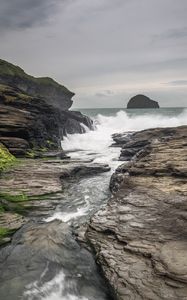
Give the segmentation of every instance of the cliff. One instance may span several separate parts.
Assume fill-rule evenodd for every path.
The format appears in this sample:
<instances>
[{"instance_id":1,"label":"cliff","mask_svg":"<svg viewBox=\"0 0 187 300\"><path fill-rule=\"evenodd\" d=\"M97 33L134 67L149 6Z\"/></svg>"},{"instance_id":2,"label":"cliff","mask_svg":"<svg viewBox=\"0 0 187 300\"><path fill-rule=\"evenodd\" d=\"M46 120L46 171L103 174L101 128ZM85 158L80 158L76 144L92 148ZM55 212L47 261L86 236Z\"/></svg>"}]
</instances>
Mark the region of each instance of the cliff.
<instances>
[{"instance_id":1,"label":"cliff","mask_svg":"<svg viewBox=\"0 0 187 300\"><path fill-rule=\"evenodd\" d=\"M0 142L4 144L9 150L13 154L17 156L24 156L26 155L35 156L34 152L60 149L61 141L66 134L79 133L84 133L85 129L82 124L91 129L93 129L93 121L79 112L69 111L68 110L72 102L71 98L73 94L64 87L60 85L51 79L37 79L26 74L23 70L18 67L1 60L0 61Z\"/></svg>"},{"instance_id":2,"label":"cliff","mask_svg":"<svg viewBox=\"0 0 187 300\"><path fill-rule=\"evenodd\" d=\"M137 95L131 98L128 103L127 106L128 109L132 109L147 108L159 108L159 106L158 102L155 101L150 99L150 98L144 95L138 94L140 95Z\"/></svg>"},{"instance_id":3,"label":"cliff","mask_svg":"<svg viewBox=\"0 0 187 300\"><path fill-rule=\"evenodd\" d=\"M17 88L23 92L31 96L44 98L45 102L58 108L62 110L68 110L71 106L73 102L71 100L74 95L74 93L70 91L65 87L59 84L51 78L47 77L36 78L25 73L21 68L10 63L6 61L0 59L0 84L5 84Z\"/></svg>"}]
</instances>

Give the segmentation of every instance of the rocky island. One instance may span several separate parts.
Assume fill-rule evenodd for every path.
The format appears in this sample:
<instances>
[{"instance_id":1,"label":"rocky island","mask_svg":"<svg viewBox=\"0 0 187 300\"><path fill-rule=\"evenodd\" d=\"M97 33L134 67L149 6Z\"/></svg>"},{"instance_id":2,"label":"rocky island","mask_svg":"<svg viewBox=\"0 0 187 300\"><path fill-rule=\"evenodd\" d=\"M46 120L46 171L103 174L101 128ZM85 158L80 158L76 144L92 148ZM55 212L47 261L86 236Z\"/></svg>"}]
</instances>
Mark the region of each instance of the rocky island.
<instances>
[{"instance_id":1,"label":"rocky island","mask_svg":"<svg viewBox=\"0 0 187 300\"><path fill-rule=\"evenodd\" d=\"M127 105L127 109L139 109L143 108L141 109L154 108L159 108L159 105L157 101L152 100L148 97L144 95L143 95L140 94L135 96L130 99Z\"/></svg>"}]
</instances>

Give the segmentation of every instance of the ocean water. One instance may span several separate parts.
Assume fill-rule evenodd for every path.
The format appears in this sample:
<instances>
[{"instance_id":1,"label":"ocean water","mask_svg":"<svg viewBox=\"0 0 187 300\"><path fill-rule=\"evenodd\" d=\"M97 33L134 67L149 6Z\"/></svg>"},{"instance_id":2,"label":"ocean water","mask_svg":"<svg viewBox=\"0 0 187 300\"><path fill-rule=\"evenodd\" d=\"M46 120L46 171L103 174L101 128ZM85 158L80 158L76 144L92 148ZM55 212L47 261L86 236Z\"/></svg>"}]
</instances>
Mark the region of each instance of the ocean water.
<instances>
[{"instance_id":1,"label":"ocean water","mask_svg":"<svg viewBox=\"0 0 187 300\"><path fill-rule=\"evenodd\" d=\"M67 136L62 142L62 147L64 150L72 152L71 156L74 158L84 158L93 157L95 162L99 162L112 163L116 158L116 150L110 147L113 141L112 138L112 134L117 133L141 130L149 128L178 126L187 124L187 108L172 108L150 109L132 109L128 110L119 108L105 108L99 109L80 109L81 112L86 115L91 117L94 121L95 125L95 131L91 131L87 130L86 134L76 134Z\"/></svg>"},{"instance_id":2,"label":"ocean water","mask_svg":"<svg viewBox=\"0 0 187 300\"><path fill-rule=\"evenodd\" d=\"M124 112L130 117L134 116L153 115L172 116L177 116L181 114L187 107L164 107L166 108L152 109L134 109L114 108L93 108L89 109L89 108L76 109L74 110L80 111L84 114L94 118L98 115L100 114L106 116L115 116L119 111L123 111Z\"/></svg>"}]
</instances>

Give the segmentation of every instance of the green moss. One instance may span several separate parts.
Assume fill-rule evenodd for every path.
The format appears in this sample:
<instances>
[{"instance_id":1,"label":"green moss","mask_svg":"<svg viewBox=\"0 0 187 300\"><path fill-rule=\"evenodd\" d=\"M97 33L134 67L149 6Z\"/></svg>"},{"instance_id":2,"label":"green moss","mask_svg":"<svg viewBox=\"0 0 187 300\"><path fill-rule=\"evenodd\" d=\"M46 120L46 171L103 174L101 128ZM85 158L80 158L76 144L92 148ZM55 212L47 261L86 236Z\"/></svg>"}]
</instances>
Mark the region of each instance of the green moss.
<instances>
[{"instance_id":1,"label":"green moss","mask_svg":"<svg viewBox=\"0 0 187 300\"><path fill-rule=\"evenodd\" d=\"M25 215L26 210L24 206L24 202L31 200L29 198L26 194L22 193L21 193L17 195L13 195L6 193L0 193L0 214L2 214L7 211L11 211L17 213L21 215Z\"/></svg>"},{"instance_id":2,"label":"green moss","mask_svg":"<svg viewBox=\"0 0 187 300\"><path fill-rule=\"evenodd\" d=\"M2 227L0 227L0 238L1 238L8 235L10 232L10 230L6 228Z\"/></svg>"},{"instance_id":3,"label":"green moss","mask_svg":"<svg viewBox=\"0 0 187 300\"><path fill-rule=\"evenodd\" d=\"M21 93L17 93L17 95L18 97L24 99L22 100L27 100L31 99L31 96L30 96L26 94Z\"/></svg>"},{"instance_id":4,"label":"green moss","mask_svg":"<svg viewBox=\"0 0 187 300\"><path fill-rule=\"evenodd\" d=\"M41 152L47 152L49 150L45 147L42 147L38 150Z\"/></svg>"},{"instance_id":5,"label":"green moss","mask_svg":"<svg viewBox=\"0 0 187 300\"><path fill-rule=\"evenodd\" d=\"M49 140L46 141L46 142L48 146L55 146L55 143L53 141Z\"/></svg>"},{"instance_id":6,"label":"green moss","mask_svg":"<svg viewBox=\"0 0 187 300\"><path fill-rule=\"evenodd\" d=\"M0 84L0 92L9 91L12 89L8 86L4 84Z\"/></svg>"},{"instance_id":7,"label":"green moss","mask_svg":"<svg viewBox=\"0 0 187 300\"><path fill-rule=\"evenodd\" d=\"M16 158L11 154L10 153L6 147L2 144L0 142L0 173L5 170L11 166L16 162Z\"/></svg>"},{"instance_id":8,"label":"green moss","mask_svg":"<svg viewBox=\"0 0 187 300\"><path fill-rule=\"evenodd\" d=\"M7 201L16 203L17 202L21 202L28 201L29 199L29 198L25 193L21 193L16 195L12 195L8 193L0 193L0 198L2 198L6 200Z\"/></svg>"},{"instance_id":9,"label":"green moss","mask_svg":"<svg viewBox=\"0 0 187 300\"><path fill-rule=\"evenodd\" d=\"M11 229L3 227L0 227L0 245L7 242L8 241L6 241L3 239L10 236L16 231L15 229Z\"/></svg>"},{"instance_id":10,"label":"green moss","mask_svg":"<svg viewBox=\"0 0 187 300\"><path fill-rule=\"evenodd\" d=\"M3 205L0 205L0 214L4 212L5 210Z\"/></svg>"},{"instance_id":11,"label":"green moss","mask_svg":"<svg viewBox=\"0 0 187 300\"><path fill-rule=\"evenodd\" d=\"M35 158L36 156L36 151L32 149L26 152L26 156L29 158Z\"/></svg>"},{"instance_id":12,"label":"green moss","mask_svg":"<svg viewBox=\"0 0 187 300\"><path fill-rule=\"evenodd\" d=\"M15 75L19 76L19 75L23 76L24 74L26 75L23 70L19 67L10 63L6 62L8 61L0 60L0 74L5 75Z\"/></svg>"}]
</instances>

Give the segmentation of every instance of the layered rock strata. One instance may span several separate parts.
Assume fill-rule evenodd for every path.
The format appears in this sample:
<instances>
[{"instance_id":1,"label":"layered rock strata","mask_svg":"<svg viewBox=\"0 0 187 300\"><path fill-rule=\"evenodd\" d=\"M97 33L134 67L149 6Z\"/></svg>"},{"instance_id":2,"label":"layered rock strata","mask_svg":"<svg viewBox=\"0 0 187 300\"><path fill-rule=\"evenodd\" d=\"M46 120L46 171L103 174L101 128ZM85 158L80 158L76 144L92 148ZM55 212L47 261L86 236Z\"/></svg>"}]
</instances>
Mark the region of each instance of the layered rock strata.
<instances>
[{"instance_id":1,"label":"layered rock strata","mask_svg":"<svg viewBox=\"0 0 187 300\"><path fill-rule=\"evenodd\" d=\"M24 70L19 67L1 59L0 60L0 84L7 85L16 88L20 90L24 93L36 98L39 97L45 99L46 103L50 105L54 106L61 110L67 110L71 107L73 102L72 98L75 94L67 89L65 86L61 85L52 79L53 78L45 77L36 78L32 76L25 73Z\"/></svg>"},{"instance_id":2,"label":"layered rock strata","mask_svg":"<svg viewBox=\"0 0 187 300\"><path fill-rule=\"evenodd\" d=\"M177 128L163 129L155 129L134 133L131 138L125 139L123 150L132 148L139 148L133 156L133 160L120 166L112 177L110 185L113 194L107 205L92 217L86 234L87 240L95 251L97 261L117 298L121 300L132 299L157 300L164 299L173 300L187 300L187 213L187 126Z\"/></svg>"},{"instance_id":3,"label":"layered rock strata","mask_svg":"<svg viewBox=\"0 0 187 300\"><path fill-rule=\"evenodd\" d=\"M38 89L36 93L31 93L30 88L24 89L21 83L19 84L26 75L28 88L32 84L33 78L28 76L17 67L13 65L9 71L9 62L5 64L7 68L2 75L1 62L0 60L0 82L4 82L0 86L0 142L4 144L9 150L13 154L17 156L26 156L26 154L34 155L34 153L29 150L39 150L56 149L60 148L61 141L66 134L83 133L87 130L85 128L93 129L93 123L91 119L83 115L79 112L73 111L69 111L64 103L63 93L68 94L65 88L61 88L61 99L58 100L61 105L57 106L55 100L55 94L47 94L47 95ZM14 78L17 68L19 75L14 83L13 79L9 80L10 78Z\"/></svg>"},{"instance_id":4,"label":"layered rock strata","mask_svg":"<svg viewBox=\"0 0 187 300\"><path fill-rule=\"evenodd\" d=\"M98 164L87 161L80 162L71 160L60 160L56 159L50 160L36 159L38 160L28 159L24 159L13 165L10 169L3 172L3 176L0 176L0 229L6 229L6 233L2 234L0 233L0 244L5 243L11 240L11 234L28 221L27 216L31 214L31 210L35 214L44 215L49 214L51 210L53 210L62 198L61 194L64 190L68 179L75 178L79 179L83 176L91 175L108 171L110 170L109 166L104 164Z\"/></svg>"}]
</instances>

